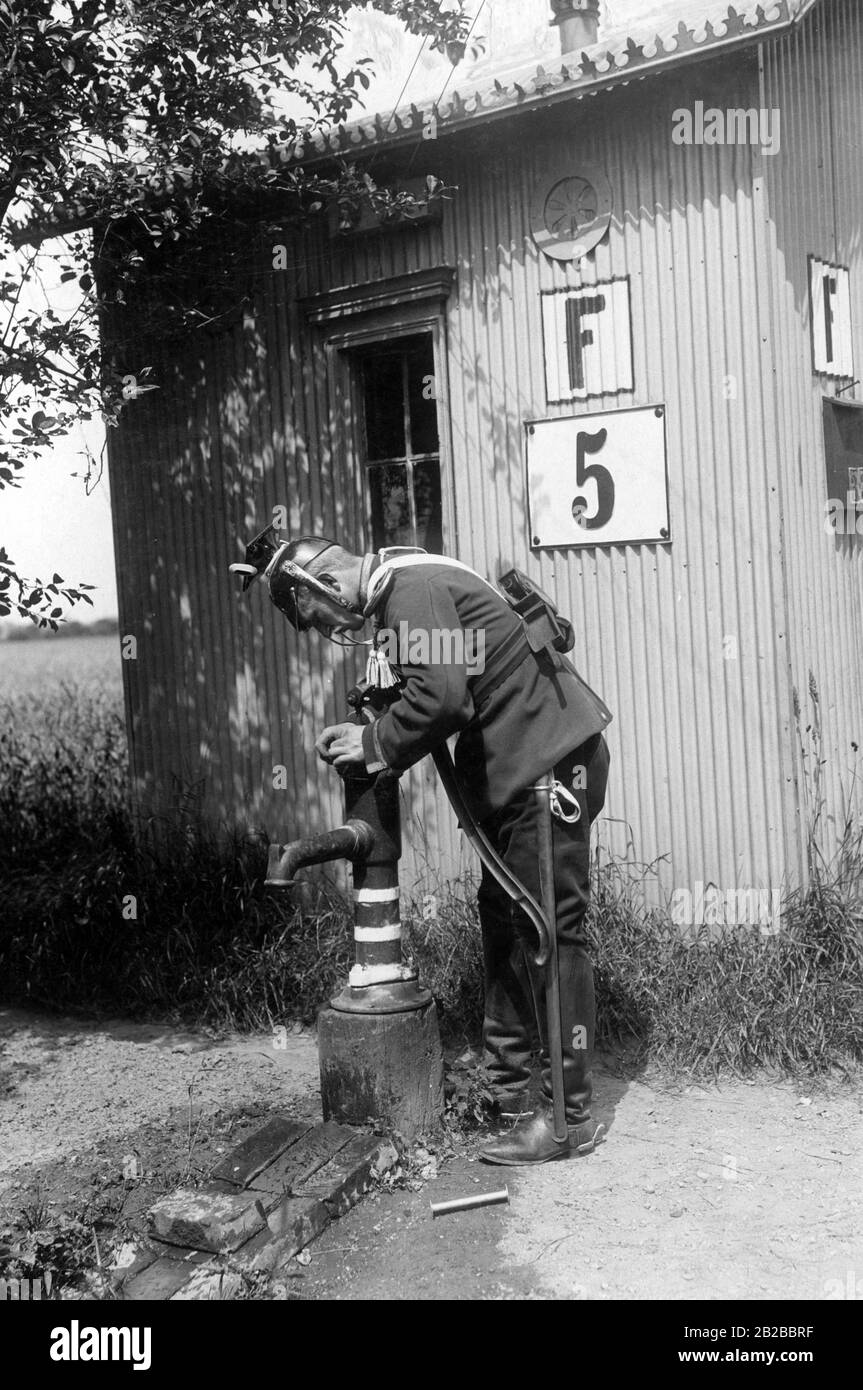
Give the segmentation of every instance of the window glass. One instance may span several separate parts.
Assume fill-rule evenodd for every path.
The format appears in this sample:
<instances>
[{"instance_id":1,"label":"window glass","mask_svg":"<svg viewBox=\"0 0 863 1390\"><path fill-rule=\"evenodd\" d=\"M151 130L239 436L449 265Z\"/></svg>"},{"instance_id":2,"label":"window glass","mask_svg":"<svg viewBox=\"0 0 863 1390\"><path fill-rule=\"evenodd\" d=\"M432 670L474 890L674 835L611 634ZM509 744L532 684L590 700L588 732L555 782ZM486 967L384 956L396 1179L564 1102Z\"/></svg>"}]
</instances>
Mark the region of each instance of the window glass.
<instances>
[{"instance_id":1,"label":"window glass","mask_svg":"<svg viewBox=\"0 0 863 1390\"><path fill-rule=\"evenodd\" d=\"M411 433L411 449L413 454L437 453L439 445L438 440L437 407L434 392L434 363L431 339L408 354L408 387Z\"/></svg>"},{"instance_id":2,"label":"window glass","mask_svg":"<svg viewBox=\"0 0 863 1390\"><path fill-rule=\"evenodd\" d=\"M359 354L364 413L364 462L368 476L373 545L377 548L393 545L419 546L439 554L442 548L442 511L437 410L434 387L434 354L431 333L367 347Z\"/></svg>"},{"instance_id":3,"label":"window glass","mask_svg":"<svg viewBox=\"0 0 863 1390\"><path fill-rule=\"evenodd\" d=\"M440 554L442 550L442 510L439 461L431 460L413 464L413 476L417 523L417 538L415 544L433 553Z\"/></svg>"},{"instance_id":4,"label":"window glass","mask_svg":"<svg viewBox=\"0 0 863 1390\"><path fill-rule=\"evenodd\" d=\"M403 353L382 352L365 358L363 363L364 405L367 461L391 459L405 457L406 451L403 376Z\"/></svg>"},{"instance_id":5,"label":"window glass","mask_svg":"<svg viewBox=\"0 0 863 1390\"><path fill-rule=\"evenodd\" d=\"M376 548L392 545L412 545L421 543L414 541L411 524L407 472L405 464L373 466L368 472L372 507L372 519L374 543Z\"/></svg>"}]
</instances>

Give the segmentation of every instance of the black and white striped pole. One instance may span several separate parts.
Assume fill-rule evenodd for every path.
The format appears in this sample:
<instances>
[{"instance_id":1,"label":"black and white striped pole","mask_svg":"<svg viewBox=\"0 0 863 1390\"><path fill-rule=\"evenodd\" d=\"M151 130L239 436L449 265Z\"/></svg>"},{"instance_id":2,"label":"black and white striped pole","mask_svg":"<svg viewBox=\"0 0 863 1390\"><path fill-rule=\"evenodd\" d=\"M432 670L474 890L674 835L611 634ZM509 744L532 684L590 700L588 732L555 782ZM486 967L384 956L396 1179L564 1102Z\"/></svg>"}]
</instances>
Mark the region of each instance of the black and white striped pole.
<instances>
[{"instance_id":1,"label":"black and white striped pole","mask_svg":"<svg viewBox=\"0 0 863 1390\"><path fill-rule=\"evenodd\" d=\"M408 1138L435 1130L443 1114L443 1061L436 1010L431 993L419 984L417 968L403 957L398 868L401 851L398 777L385 771L373 775L350 766L343 774L346 818L340 827L288 845L271 845L267 884L275 890L293 887L299 868L343 857L353 865L354 959L346 985L317 1016L323 1117L355 1125L381 1121ZM368 718L361 690L351 702L357 722Z\"/></svg>"},{"instance_id":2,"label":"black and white striped pole","mask_svg":"<svg viewBox=\"0 0 863 1390\"><path fill-rule=\"evenodd\" d=\"M398 869L401 846L398 778L388 773L354 775L352 768L344 778L347 818L372 828L370 852L353 860L354 936L355 961L345 987L317 1017L323 1117L358 1125L382 1120L407 1138L436 1129L443 1114L443 1060L435 1005L430 992L419 984L417 968L403 958Z\"/></svg>"},{"instance_id":3,"label":"black and white striped pole","mask_svg":"<svg viewBox=\"0 0 863 1390\"><path fill-rule=\"evenodd\" d=\"M349 973L347 986L330 1003L339 1012L382 1014L422 1009L431 1002L431 993L419 985L417 969L403 958L398 865L401 854L401 839L398 778L387 771L373 775L348 769L344 776L347 823L362 822L371 829L371 845L366 854L353 860L354 937L355 963Z\"/></svg>"}]
</instances>

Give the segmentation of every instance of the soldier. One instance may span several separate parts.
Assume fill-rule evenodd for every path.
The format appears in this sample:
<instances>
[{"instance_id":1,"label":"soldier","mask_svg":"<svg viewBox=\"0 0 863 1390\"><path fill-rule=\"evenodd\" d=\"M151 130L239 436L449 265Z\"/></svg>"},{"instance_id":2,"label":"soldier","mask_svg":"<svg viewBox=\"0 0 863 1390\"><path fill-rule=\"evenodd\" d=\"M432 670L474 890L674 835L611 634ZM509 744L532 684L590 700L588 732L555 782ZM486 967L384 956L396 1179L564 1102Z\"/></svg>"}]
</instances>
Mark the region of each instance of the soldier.
<instances>
[{"instance_id":1,"label":"soldier","mask_svg":"<svg viewBox=\"0 0 863 1390\"><path fill-rule=\"evenodd\" d=\"M549 768L578 805L567 819L553 819L554 872L568 1146L555 1141L551 1110L552 1082L542 1000L542 980L531 954L529 921L484 866L478 898L485 964L484 1053L503 1129L479 1155L487 1162L514 1165L544 1162L572 1151L590 1153L604 1128L592 1121L590 1064L595 1022L593 972L583 929L589 894L590 826L604 804L609 752L602 732L612 715L563 658L547 649L538 657L527 644L523 623L503 596L471 569L445 557L414 550L357 555L322 537L305 537L277 549L271 538L258 557L250 546L252 565L233 567L254 576L266 565L272 599L298 631L312 629L346 646L371 618L377 631L369 669L383 685L397 678L388 671L395 636L399 695L373 724L342 723L322 729L314 745L321 759L339 769L364 764L368 772L405 770L456 733L455 765L466 801L507 867L538 898L537 807L531 788ZM532 1037L542 1038L541 1100L533 1110L529 1096ZM293 561L290 573L279 570L283 559Z\"/></svg>"}]
</instances>

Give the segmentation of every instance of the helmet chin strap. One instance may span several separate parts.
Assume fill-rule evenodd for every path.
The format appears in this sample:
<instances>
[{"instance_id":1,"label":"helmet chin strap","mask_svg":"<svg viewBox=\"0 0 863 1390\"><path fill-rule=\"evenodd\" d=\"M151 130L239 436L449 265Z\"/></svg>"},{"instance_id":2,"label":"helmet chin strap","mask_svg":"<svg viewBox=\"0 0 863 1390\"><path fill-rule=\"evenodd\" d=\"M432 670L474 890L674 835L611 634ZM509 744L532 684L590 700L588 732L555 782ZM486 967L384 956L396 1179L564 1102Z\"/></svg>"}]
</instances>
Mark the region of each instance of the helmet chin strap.
<instances>
[{"instance_id":1,"label":"helmet chin strap","mask_svg":"<svg viewBox=\"0 0 863 1390\"><path fill-rule=\"evenodd\" d=\"M342 639L331 636L327 634L325 639L332 643L344 647L357 647L363 645L373 645L374 638L366 639L358 639L348 638Z\"/></svg>"}]
</instances>

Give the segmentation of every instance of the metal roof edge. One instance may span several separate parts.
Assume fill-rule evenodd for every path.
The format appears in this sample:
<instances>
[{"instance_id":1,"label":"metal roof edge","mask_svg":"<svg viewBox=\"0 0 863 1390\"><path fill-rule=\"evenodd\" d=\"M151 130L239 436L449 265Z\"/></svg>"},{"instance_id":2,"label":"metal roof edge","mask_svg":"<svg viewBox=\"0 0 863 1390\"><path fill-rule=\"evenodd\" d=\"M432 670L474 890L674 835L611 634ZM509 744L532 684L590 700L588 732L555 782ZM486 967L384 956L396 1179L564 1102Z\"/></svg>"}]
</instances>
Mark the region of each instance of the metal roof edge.
<instances>
[{"instance_id":1,"label":"metal roof edge","mask_svg":"<svg viewBox=\"0 0 863 1390\"><path fill-rule=\"evenodd\" d=\"M578 55L564 55L557 63L503 72L472 92L456 92L443 106L431 100L402 109L385 118L381 114L343 126L330 135L310 138L299 146L283 146L278 157L280 162L314 163L336 157L402 145L420 136L432 117L436 123L436 139L470 127L568 100L576 100L667 70L734 51L793 30L821 0L765 0L754 6L728 4L723 33L709 20L688 27L682 19L671 39L673 48L660 36L638 43L630 36L622 47L605 49L601 42ZM754 23L745 16L747 12L756 14ZM704 39L694 37L703 27Z\"/></svg>"},{"instance_id":2,"label":"metal roof edge","mask_svg":"<svg viewBox=\"0 0 863 1390\"><path fill-rule=\"evenodd\" d=\"M682 19L671 38L672 47L659 35L639 43L630 36L616 48L604 48L602 42L580 52L580 63L568 54L553 64L502 71L469 94L454 92L444 107L434 101L403 108L385 119L380 112L367 120L341 126L333 133L299 142L275 143L264 150L247 152L247 158L264 166L317 163L416 142L433 116L437 126L436 138L454 135L464 130L570 100L579 100L668 70L732 52L793 31L822 0L768 0L755 4L738 1L737 7L729 2L726 16L717 27L709 19L688 27ZM95 220L81 204L71 205L49 222L32 222L10 234L16 248L88 226ZM705 38L695 38L701 28Z\"/></svg>"}]
</instances>

